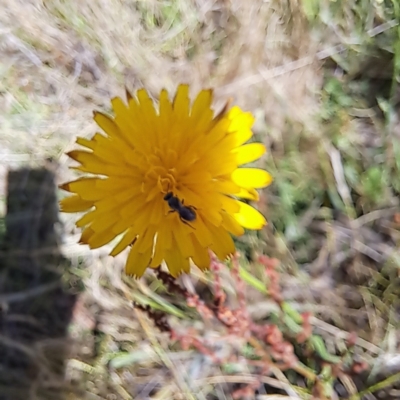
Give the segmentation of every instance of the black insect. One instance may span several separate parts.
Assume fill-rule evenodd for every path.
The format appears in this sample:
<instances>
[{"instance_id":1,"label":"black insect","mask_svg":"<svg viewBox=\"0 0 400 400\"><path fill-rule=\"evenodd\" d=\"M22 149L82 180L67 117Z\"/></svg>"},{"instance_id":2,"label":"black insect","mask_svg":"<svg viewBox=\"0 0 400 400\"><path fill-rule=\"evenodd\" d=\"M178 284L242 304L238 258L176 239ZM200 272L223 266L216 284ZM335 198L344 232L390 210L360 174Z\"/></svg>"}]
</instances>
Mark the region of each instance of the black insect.
<instances>
[{"instance_id":1,"label":"black insect","mask_svg":"<svg viewBox=\"0 0 400 400\"><path fill-rule=\"evenodd\" d=\"M192 206L185 206L182 199L181 202L178 197L174 196L173 192L168 192L164 197L164 199L168 204L171 209L170 212L178 212L180 220L187 225L192 227L194 229L188 222L196 220L196 208Z\"/></svg>"}]
</instances>

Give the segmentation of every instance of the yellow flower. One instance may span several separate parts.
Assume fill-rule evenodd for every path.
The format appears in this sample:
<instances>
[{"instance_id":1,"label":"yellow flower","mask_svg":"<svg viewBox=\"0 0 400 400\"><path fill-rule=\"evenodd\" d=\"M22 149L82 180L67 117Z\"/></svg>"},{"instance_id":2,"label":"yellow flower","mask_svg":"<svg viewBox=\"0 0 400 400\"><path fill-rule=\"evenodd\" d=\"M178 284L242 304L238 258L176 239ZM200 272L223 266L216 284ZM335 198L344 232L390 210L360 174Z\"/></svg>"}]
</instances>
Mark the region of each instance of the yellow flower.
<instances>
[{"instance_id":1,"label":"yellow flower","mask_svg":"<svg viewBox=\"0 0 400 400\"><path fill-rule=\"evenodd\" d=\"M70 151L68 155L80 164L76 169L93 175L64 184L60 187L75 194L60 201L63 212L77 212L88 211L75 223L84 229L80 241L94 248L103 246L122 234L121 239L111 252L113 257L131 245L125 271L137 277L142 276L147 267L156 268L164 261L173 277L190 270L190 259L201 269L207 269L210 263L209 249L222 261L235 252L235 246L231 235L242 235L245 229L261 229L266 223L265 219L256 209L236 198L258 200L258 194L255 189L267 186L273 180L265 170L239 167L259 158L265 151L265 147L259 143L244 144L252 137L253 116L235 106L228 111L228 106L218 115L214 117L211 107L213 94L211 90L202 90L191 105L188 85L180 85L173 101L169 100L167 91L161 90L158 110L144 89L138 90L135 98L128 93L128 105L119 98L112 99L114 119L96 111L93 118L106 134L96 133L92 139L77 138L77 143L87 149Z\"/></svg>"}]
</instances>

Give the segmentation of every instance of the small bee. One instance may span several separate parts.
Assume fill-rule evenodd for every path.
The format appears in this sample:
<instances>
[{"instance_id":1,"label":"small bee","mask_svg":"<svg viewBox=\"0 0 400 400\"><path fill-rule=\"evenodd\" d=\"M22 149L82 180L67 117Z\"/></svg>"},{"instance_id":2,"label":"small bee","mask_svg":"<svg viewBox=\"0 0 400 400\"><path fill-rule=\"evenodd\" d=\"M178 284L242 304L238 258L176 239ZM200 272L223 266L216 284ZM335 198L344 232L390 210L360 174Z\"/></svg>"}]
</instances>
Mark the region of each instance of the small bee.
<instances>
[{"instance_id":1,"label":"small bee","mask_svg":"<svg viewBox=\"0 0 400 400\"><path fill-rule=\"evenodd\" d=\"M192 206L184 206L183 201L180 201L178 197L174 196L173 192L168 192L164 197L164 199L168 204L171 209L170 212L178 212L180 220L187 225L193 228L188 222L196 220L196 208Z\"/></svg>"}]
</instances>

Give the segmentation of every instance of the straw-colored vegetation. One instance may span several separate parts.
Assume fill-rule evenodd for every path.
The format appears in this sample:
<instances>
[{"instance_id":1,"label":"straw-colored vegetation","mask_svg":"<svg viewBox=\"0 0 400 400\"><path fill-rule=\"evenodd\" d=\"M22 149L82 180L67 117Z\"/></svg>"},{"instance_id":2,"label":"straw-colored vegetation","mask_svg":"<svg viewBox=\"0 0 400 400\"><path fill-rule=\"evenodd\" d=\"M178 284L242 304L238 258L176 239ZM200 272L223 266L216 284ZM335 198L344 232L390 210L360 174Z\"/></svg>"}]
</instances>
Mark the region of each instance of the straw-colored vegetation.
<instances>
[{"instance_id":1,"label":"straw-colored vegetation","mask_svg":"<svg viewBox=\"0 0 400 400\"><path fill-rule=\"evenodd\" d=\"M109 111L109 98L143 86L156 97L163 87L173 92L180 82L190 83L193 93L206 86L215 88L217 110L230 95L240 107L256 115L255 134L270 150L260 165L272 173L275 182L263 192L258 206L270 223L264 231L237 239L240 254L240 278L216 264L211 274L196 272L177 281L187 292L174 291L151 273L138 282L122 275L125 254L114 259L107 256L109 248L93 251L77 244L79 233L72 218L63 216L65 239L63 251L73 264L64 277L69 286L81 291L69 332L74 341L67 365L67 381L74 389L70 399L185 399L278 398L354 399L400 398L396 385L400 368L398 349L400 241L400 128L398 115L400 67L400 7L397 1L307 0L173 0L169 1L101 0L3 0L0 12L0 182L8 169L24 165L41 165L48 157L57 160L59 182L72 178L64 152L71 149L77 135L90 137L95 131L91 110ZM251 321L282 337L276 342L252 338L247 341L232 326L223 323L222 311L238 309L248 311ZM288 368L282 367L283 353L277 352L277 343L294 345L293 357L301 361L301 366L291 359ZM203 317L207 310L191 292L195 290L210 310L212 300L219 300L217 316L210 321ZM162 318L175 330L175 338L155 327L153 321ZM279 267L270 260L258 261L262 253L279 260ZM221 287L227 293L227 301L221 303ZM161 313L143 311L144 304ZM2 209L5 190L0 186ZM143 305L134 311L132 302ZM192 341L196 334L201 343Z\"/></svg>"}]
</instances>

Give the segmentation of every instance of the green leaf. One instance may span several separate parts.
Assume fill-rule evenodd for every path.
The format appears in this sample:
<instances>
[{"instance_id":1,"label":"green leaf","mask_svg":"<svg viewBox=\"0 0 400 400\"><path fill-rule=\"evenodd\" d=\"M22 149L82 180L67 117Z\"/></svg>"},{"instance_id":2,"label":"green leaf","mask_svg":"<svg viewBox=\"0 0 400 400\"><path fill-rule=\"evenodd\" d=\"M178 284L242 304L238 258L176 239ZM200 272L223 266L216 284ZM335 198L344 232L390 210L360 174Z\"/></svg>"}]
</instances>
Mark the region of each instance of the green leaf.
<instances>
[{"instance_id":1,"label":"green leaf","mask_svg":"<svg viewBox=\"0 0 400 400\"><path fill-rule=\"evenodd\" d=\"M152 353L148 351L137 351L135 352L123 353L119 353L115 356L109 361L109 366L116 369L129 366L138 363L146 361L153 358L157 358L154 352Z\"/></svg>"},{"instance_id":2,"label":"green leaf","mask_svg":"<svg viewBox=\"0 0 400 400\"><path fill-rule=\"evenodd\" d=\"M337 356L330 354L326 348L325 344L323 340L320 336L312 335L309 340L309 342L318 355L324 360L328 362L335 363L335 364L341 362L341 358Z\"/></svg>"},{"instance_id":3,"label":"green leaf","mask_svg":"<svg viewBox=\"0 0 400 400\"><path fill-rule=\"evenodd\" d=\"M183 319L185 318L185 313L176 307L172 305L160 296L150 291L147 294L147 296L141 293L137 292L132 294L134 301L141 304L148 305L152 308L158 310L163 311L167 313Z\"/></svg>"},{"instance_id":4,"label":"green leaf","mask_svg":"<svg viewBox=\"0 0 400 400\"><path fill-rule=\"evenodd\" d=\"M268 293L268 291L265 284L257 278L255 277L248 271L242 267L239 267L239 274L240 276L245 282L259 291L266 294Z\"/></svg>"}]
</instances>

